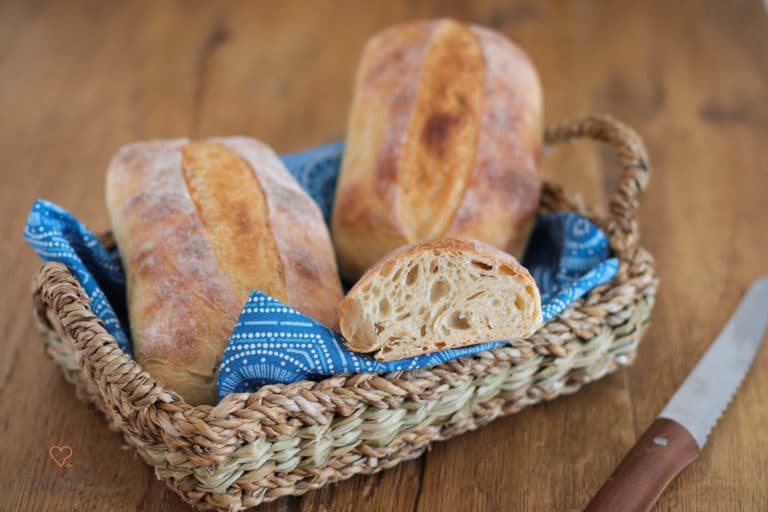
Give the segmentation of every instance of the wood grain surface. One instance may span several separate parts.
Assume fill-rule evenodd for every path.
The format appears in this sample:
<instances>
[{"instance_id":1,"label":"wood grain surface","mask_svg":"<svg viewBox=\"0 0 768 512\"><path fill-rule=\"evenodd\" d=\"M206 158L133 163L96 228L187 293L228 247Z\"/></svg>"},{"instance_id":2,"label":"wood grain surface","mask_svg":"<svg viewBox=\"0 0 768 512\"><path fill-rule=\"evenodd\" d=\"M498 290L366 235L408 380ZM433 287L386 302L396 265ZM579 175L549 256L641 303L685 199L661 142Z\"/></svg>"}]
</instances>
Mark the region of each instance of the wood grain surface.
<instances>
[{"instance_id":1,"label":"wood grain surface","mask_svg":"<svg viewBox=\"0 0 768 512\"><path fill-rule=\"evenodd\" d=\"M527 49L541 73L548 122L591 111L611 112L637 129L646 139L655 170L641 210L643 243L656 257L661 283L656 309L634 365L587 387L580 392L496 421L482 429L436 445L423 457L372 477L361 477L296 498L287 498L260 508L265 511L580 510L667 401L727 319L752 279L768 272L768 163L768 16L761 1L651 2L546 1L214 2L190 1L94 2L0 1L0 193L2 246L0 272L0 510L183 510L187 509L88 407L79 401L38 342L31 314L30 281L40 262L20 236L31 202L39 196L61 204L98 231L108 227L104 196L104 172L111 155L125 142L162 137L246 134L263 139L285 153L343 137L356 61L365 38L388 25L405 19L450 16L487 25L504 32ZM658 503L658 511L768 510L768 405L768 348L764 350L697 461L674 481ZM616 181L616 163L608 152L585 143L558 150L546 158L546 173L582 194L586 202L602 205ZM71 469L61 470L47 454L52 444L72 447Z\"/></svg>"}]
</instances>

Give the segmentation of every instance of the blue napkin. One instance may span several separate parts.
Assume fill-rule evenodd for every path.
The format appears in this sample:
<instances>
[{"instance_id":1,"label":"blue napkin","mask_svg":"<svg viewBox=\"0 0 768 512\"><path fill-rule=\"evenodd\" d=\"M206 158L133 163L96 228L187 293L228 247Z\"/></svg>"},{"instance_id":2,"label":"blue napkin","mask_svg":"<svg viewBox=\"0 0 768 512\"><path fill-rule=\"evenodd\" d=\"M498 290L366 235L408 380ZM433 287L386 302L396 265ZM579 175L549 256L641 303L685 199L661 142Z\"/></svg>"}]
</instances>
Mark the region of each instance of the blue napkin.
<instances>
[{"instance_id":1,"label":"blue napkin","mask_svg":"<svg viewBox=\"0 0 768 512\"><path fill-rule=\"evenodd\" d=\"M113 335L124 352L133 358L132 348L123 326L128 326L124 275L117 251L108 251L91 231L62 208L48 201L38 200L33 204L23 235L44 262L56 262L64 264L78 279L90 299L92 311L101 318L107 330Z\"/></svg>"},{"instance_id":2,"label":"blue napkin","mask_svg":"<svg viewBox=\"0 0 768 512\"><path fill-rule=\"evenodd\" d=\"M427 367L503 345L504 341L486 343L384 363L346 349L341 335L261 292L253 291L245 304L222 357L218 385L219 400L231 392L251 392L265 384L286 383L307 379L315 380L338 373L383 372ZM544 321L550 320L591 289L612 279L618 270L618 260L609 257L608 241L602 231L585 218L569 212L558 212L539 217L523 261L537 282L542 296ZM129 339L125 299L125 281L117 251L108 251L86 227L63 209L49 202L38 200L33 206L23 235L43 260L60 262L67 266L80 281L91 301L93 309L127 355L133 356ZM325 219L329 222L336 182L344 143L335 143L281 157L287 168L320 207Z\"/></svg>"}]
</instances>

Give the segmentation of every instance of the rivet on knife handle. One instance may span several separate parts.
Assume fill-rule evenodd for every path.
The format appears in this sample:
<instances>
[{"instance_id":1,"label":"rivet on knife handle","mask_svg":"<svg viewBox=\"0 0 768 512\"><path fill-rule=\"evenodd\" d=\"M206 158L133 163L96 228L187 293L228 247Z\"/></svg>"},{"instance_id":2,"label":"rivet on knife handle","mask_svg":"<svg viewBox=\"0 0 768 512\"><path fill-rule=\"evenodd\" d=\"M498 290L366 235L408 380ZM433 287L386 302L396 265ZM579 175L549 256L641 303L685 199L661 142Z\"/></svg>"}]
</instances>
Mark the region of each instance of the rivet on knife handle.
<instances>
[{"instance_id":1,"label":"rivet on knife handle","mask_svg":"<svg viewBox=\"0 0 768 512\"><path fill-rule=\"evenodd\" d=\"M699 447L695 440L684 427L672 420L664 418L657 418L640 438L586 508L586 512L613 512L617 511L638 512L649 510L674 477L695 460L699 453Z\"/></svg>"}]
</instances>

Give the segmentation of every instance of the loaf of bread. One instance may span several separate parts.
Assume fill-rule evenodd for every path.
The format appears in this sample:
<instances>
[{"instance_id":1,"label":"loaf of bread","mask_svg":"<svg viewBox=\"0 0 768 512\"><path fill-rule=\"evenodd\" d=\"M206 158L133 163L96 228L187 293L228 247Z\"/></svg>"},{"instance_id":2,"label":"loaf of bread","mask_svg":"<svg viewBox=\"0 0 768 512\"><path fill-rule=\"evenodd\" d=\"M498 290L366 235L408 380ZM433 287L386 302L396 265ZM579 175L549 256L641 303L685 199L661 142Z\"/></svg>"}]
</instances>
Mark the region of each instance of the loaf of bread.
<instances>
[{"instance_id":1,"label":"loaf of bread","mask_svg":"<svg viewBox=\"0 0 768 512\"><path fill-rule=\"evenodd\" d=\"M536 71L523 51L497 32L448 20L437 20L399 24L374 36L365 47L358 68L344 154L332 217L332 234L342 276L353 281L388 252L400 246L441 238L478 239L519 257L530 231L539 202L542 129L542 94Z\"/></svg>"},{"instance_id":2,"label":"loaf of bread","mask_svg":"<svg viewBox=\"0 0 768 512\"><path fill-rule=\"evenodd\" d=\"M530 337L542 323L541 299L535 282L527 270L510 255L481 242L445 239L399 248L368 270L349 292L339 306L340 328L351 350L359 352L375 352L374 357L381 361L391 361L437 351L488 342Z\"/></svg>"},{"instance_id":3,"label":"loaf of bread","mask_svg":"<svg viewBox=\"0 0 768 512\"><path fill-rule=\"evenodd\" d=\"M271 149L254 139L232 137L192 142L182 139L132 144L122 149L112 160L107 177L107 201L115 237L126 273L130 328L136 360L149 372L192 404L215 403L217 374L221 355L242 308L252 290L259 290L332 328L337 326L337 306L343 295L330 239L319 208L301 189Z\"/></svg>"}]
</instances>

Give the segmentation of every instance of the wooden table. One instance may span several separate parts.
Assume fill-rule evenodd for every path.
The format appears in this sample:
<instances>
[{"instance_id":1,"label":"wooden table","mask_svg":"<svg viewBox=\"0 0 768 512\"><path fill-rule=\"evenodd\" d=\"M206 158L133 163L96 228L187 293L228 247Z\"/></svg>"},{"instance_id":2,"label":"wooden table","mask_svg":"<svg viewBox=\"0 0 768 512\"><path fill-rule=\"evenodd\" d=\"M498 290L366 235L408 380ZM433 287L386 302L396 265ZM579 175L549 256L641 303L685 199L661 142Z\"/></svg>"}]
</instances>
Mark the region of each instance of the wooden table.
<instances>
[{"instance_id":1,"label":"wooden table","mask_svg":"<svg viewBox=\"0 0 768 512\"><path fill-rule=\"evenodd\" d=\"M266 511L331 510L576 510L584 505L677 387L722 326L752 279L768 272L768 163L768 17L761 2L533 2L492 1L343 3L244 2L215 5L211 2L51 2L4 2L0 8L0 140L2 227L0 392L0 510L183 510L187 507L107 428L100 417L78 400L38 342L31 314L30 281L40 262L20 236L32 200L41 196L64 206L97 230L105 230L104 172L110 157L121 145L136 140L189 135L247 134L263 139L283 153L343 137L355 65L365 39L383 27L404 19L449 16L488 25L504 32L526 48L541 71L548 122L591 111L612 112L644 135L655 167L642 209L643 244L655 255L662 284L652 322L634 365L572 395L497 421L483 429L434 446L424 457L371 477L361 477L297 498L287 498L261 508ZM768 510L768 349L763 349L744 385L714 431L700 459L670 486L656 510ZM602 204L616 182L616 162L608 152L586 143L557 151L546 159L546 173L582 193L588 203ZM47 455L50 445L60 443L73 447L72 467L65 478Z\"/></svg>"}]
</instances>

